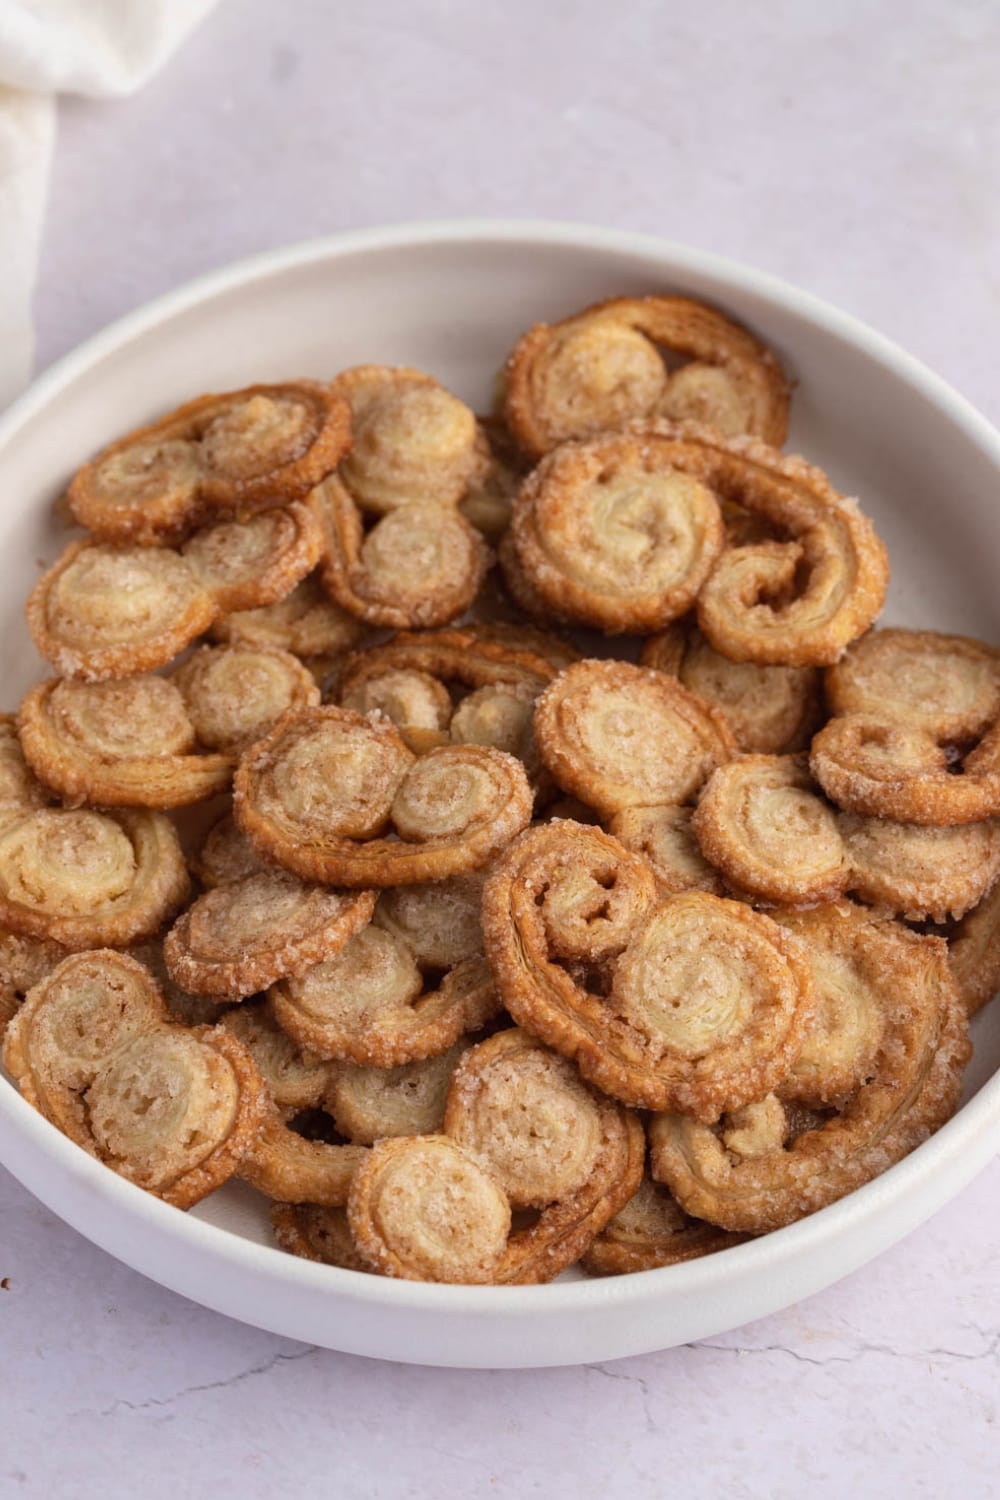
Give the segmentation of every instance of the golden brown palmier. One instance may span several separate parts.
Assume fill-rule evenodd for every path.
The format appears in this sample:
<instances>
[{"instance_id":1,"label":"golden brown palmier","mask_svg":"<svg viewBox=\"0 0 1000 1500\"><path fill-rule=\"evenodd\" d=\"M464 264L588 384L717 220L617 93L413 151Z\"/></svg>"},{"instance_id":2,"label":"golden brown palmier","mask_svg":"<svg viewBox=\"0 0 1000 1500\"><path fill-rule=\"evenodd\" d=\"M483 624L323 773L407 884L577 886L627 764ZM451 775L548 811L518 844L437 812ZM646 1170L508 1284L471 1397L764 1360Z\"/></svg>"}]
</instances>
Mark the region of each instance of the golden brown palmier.
<instances>
[{"instance_id":1,"label":"golden brown palmier","mask_svg":"<svg viewBox=\"0 0 1000 1500\"><path fill-rule=\"evenodd\" d=\"M530 598L539 602L553 618L596 626L611 633L656 631L691 608L725 544L720 508L710 485L675 463L676 442L652 429L604 434L585 442L565 444L548 455L528 477L515 499L505 561L512 550L518 565L511 589L519 599L517 572L527 580Z\"/></svg>"},{"instance_id":2,"label":"golden brown palmier","mask_svg":"<svg viewBox=\"0 0 1000 1500\"><path fill-rule=\"evenodd\" d=\"M234 1034L252 1056L267 1086L269 1097L282 1115L295 1114L317 1107L321 1104L330 1081L330 1067L324 1060L303 1052L276 1022L266 1001L259 1000L238 1005L224 1014L218 1023Z\"/></svg>"},{"instance_id":3,"label":"golden brown palmier","mask_svg":"<svg viewBox=\"0 0 1000 1500\"><path fill-rule=\"evenodd\" d=\"M881 1173L919 1145L951 1116L959 1101L962 1070L970 1054L964 1008L949 970L945 944L938 938L917 936L894 922L851 919L851 941L871 996L882 1009L882 1032L869 1074L839 1113L794 1135L790 1114L773 1098L756 1106L757 1119L725 1120L715 1129L676 1114L657 1116L649 1125L653 1174L668 1186L686 1211L729 1230L762 1233L783 1226L834 1201Z\"/></svg>"},{"instance_id":4,"label":"golden brown palmier","mask_svg":"<svg viewBox=\"0 0 1000 1500\"><path fill-rule=\"evenodd\" d=\"M640 659L642 664L676 675L686 688L725 713L740 751L769 754L789 753L806 748L821 716L819 671L815 668L758 665L752 662L735 662L720 654L696 629L688 630L679 622L667 631L645 641Z\"/></svg>"},{"instance_id":5,"label":"golden brown palmier","mask_svg":"<svg viewBox=\"0 0 1000 1500\"><path fill-rule=\"evenodd\" d=\"M951 969L969 1016L973 1016L991 1000L1000 987L1000 882L997 882L979 904L965 915L953 932L949 944L949 956Z\"/></svg>"},{"instance_id":6,"label":"golden brown palmier","mask_svg":"<svg viewBox=\"0 0 1000 1500\"><path fill-rule=\"evenodd\" d=\"M3 1062L26 1098L58 1128L121 1175L179 1207L188 1208L230 1177L260 1126L264 1085L247 1051L230 1035L212 1028L189 1029L168 1024L161 995L147 970L128 955L102 950L71 955L31 991L7 1033Z\"/></svg>"},{"instance_id":7,"label":"golden brown palmier","mask_svg":"<svg viewBox=\"0 0 1000 1500\"><path fill-rule=\"evenodd\" d=\"M271 1213L271 1222L278 1245L287 1252L309 1260L353 1271L372 1272L371 1264L357 1251L351 1236L345 1209L339 1207L325 1208L307 1204L276 1204Z\"/></svg>"},{"instance_id":8,"label":"golden brown palmier","mask_svg":"<svg viewBox=\"0 0 1000 1500\"><path fill-rule=\"evenodd\" d=\"M319 562L323 547L323 530L317 513L307 502L295 502L289 506L271 508L242 521L224 520L195 532L180 548L182 555L224 614L257 609L283 600Z\"/></svg>"},{"instance_id":9,"label":"golden brown palmier","mask_svg":"<svg viewBox=\"0 0 1000 1500\"><path fill-rule=\"evenodd\" d=\"M836 811L819 795L802 757L745 755L718 769L704 787L691 823L702 853L735 889L772 902L795 905L834 899L848 887L851 873Z\"/></svg>"},{"instance_id":10,"label":"golden brown palmier","mask_svg":"<svg viewBox=\"0 0 1000 1500\"><path fill-rule=\"evenodd\" d=\"M289 1126L273 1102L268 1099L260 1129L240 1161L237 1175L274 1201L294 1204L307 1203L325 1207L342 1206L346 1203L352 1177L368 1153L361 1147L305 1138Z\"/></svg>"},{"instance_id":11,"label":"golden brown palmier","mask_svg":"<svg viewBox=\"0 0 1000 1500\"><path fill-rule=\"evenodd\" d=\"M25 936L53 940L75 950L111 945L122 946L156 934L186 899L191 885L174 826L162 812L126 809L113 813L54 807L37 810L0 830L0 925Z\"/></svg>"},{"instance_id":12,"label":"golden brown palmier","mask_svg":"<svg viewBox=\"0 0 1000 1500\"><path fill-rule=\"evenodd\" d=\"M633 852L645 856L652 868L662 894L673 895L684 890L702 890L717 895L726 895L726 887L720 875L704 857L692 830L693 808L667 804L647 807L632 806L615 813L607 822L607 831ZM571 812L564 815L576 816Z\"/></svg>"},{"instance_id":13,"label":"golden brown palmier","mask_svg":"<svg viewBox=\"0 0 1000 1500\"><path fill-rule=\"evenodd\" d=\"M510 1205L498 1183L446 1135L425 1135L382 1140L371 1149L352 1179L346 1212L354 1245L372 1268L385 1275L411 1280L462 1283L492 1282L507 1246L511 1217Z\"/></svg>"},{"instance_id":14,"label":"golden brown palmier","mask_svg":"<svg viewBox=\"0 0 1000 1500\"><path fill-rule=\"evenodd\" d=\"M558 785L607 817L627 807L683 803L696 794L712 771L736 753L731 733L724 717L665 674L619 661L585 660L566 668L537 700L534 723L535 738L542 761Z\"/></svg>"},{"instance_id":15,"label":"golden brown palmier","mask_svg":"<svg viewBox=\"0 0 1000 1500\"><path fill-rule=\"evenodd\" d=\"M68 489L69 505L76 519L104 541L150 543L179 538L204 515L219 510L242 515L303 498L341 459L350 445L350 415L347 403L330 389L310 380L257 386L226 394L200 397L110 445L76 473Z\"/></svg>"},{"instance_id":16,"label":"golden brown palmier","mask_svg":"<svg viewBox=\"0 0 1000 1500\"><path fill-rule=\"evenodd\" d=\"M852 644L842 659L825 673L826 693L832 714L899 719L909 727L946 741L959 742L977 739L1000 715L1000 651L969 637L893 628L873 630Z\"/></svg>"},{"instance_id":17,"label":"golden brown palmier","mask_svg":"<svg viewBox=\"0 0 1000 1500\"><path fill-rule=\"evenodd\" d=\"M379 1139L407 1135L434 1134L442 1129L449 1086L456 1064L470 1045L468 1038L462 1037L445 1051L427 1058L387 1068L379 1068L342 1062L328 1065L329 1077L324 1103L339 1132L356 1145L372 1145Z\"/></svg>"},{"instance_id":18,"label":"golden brown palmier","mask_svg":"<svg viewBox=\"0 0 1000 1500\"><path fill-rule=\"evenodd\" d=\"M482 953L481 903L485 871L478 871L471 874L420 885L399 886L383 890L379 897L373 921L408 947L417 962L433 968L448 968Z\"/></svg>"},{"instance_id":19,"label":"golden brown palmier","mask_svg":"<svg viewBox=\"0 0 1000 1500\"><path fill-rule=\"evenodd\" d=\"M285 714L319 704L321 693L311 673L294 654L272 648L236 644L198 649L172 675L171 680L179 692L199 742L210 749L234 755L267 733Z\"/></svg>"},{"instance_id":20,"label":"golden brown palmier","mask_svg":"<svg viewBox=\"0 0 1000 1500\"><path fill-rule=\"evenodd\" d=\"M227 811L218 818L209 829L199 850L191 857L190 864L192 872L206 889L237 881L270 867L269 862L260 857L245 835L234 822L231 811Z\"/></svg>"},{"instance_id":21,"label":"golden brown palmier","mask_svg":"<svg viewBox=\"0 0 1000 1500\"><path fill-rule=\"evenodd\" d=\"M333 381L330 389L347 400L352 414L353 442L349 453L340 465L339 477L360 509L381 516L395 509L424 501L443 506L457 506L477 479L484 477L489 466L489 446L472 410L432 377L411 368L364 364L343 372Z\"/></svg>"},{"instance_id":22,"label":"golden brown palmier","mask_svg":"<svg viewBox=\"0 0 1000 1500\"><path fill-rule=\"evenodd\" d=\"M16 821L37 808L45 806L51 799L47 790L38 780L25 759L18 734L16 716L4 714L0 716L0 830L9 823Z\"/></svg>"},{"instance_id":23,"label":"golden brown palmier","mask_svg":"<svg viewBox=\"0 0 1000 1500\"><path fill-rule=\"evenodd\" d=\"M67 800L107 806L173 808L197 802L227 789L235 764L232 754L196 754L196 728L178 686L156 675L143 675L91 683L72 678L49 679L30 691L19 709L19 733L26 756L40 780Z\"/></svg>"},{"instance_id":24,"label":"golden brown palmier","mask_svg":"<svg viewBox=\"0 0 1000 1500\"><path fill-rule=\"evenodd\" d=\"M273 1013L281 1027L303 1047L323 1058L351 1061L360 1065L389 1068L445 1052L463 1033L478 1031L501 1008L490 972L482 957L465 960L451 968L437 984L427 985L409 947L382 928L372 925L358 932L335 956L273 986L268 995Z\"/></svg>"},{"instance_id":25,"label":"golden brown palmier","mask_svg":"<svg viewBox=\"0 0 1000 1500\"><path fill-rule=\"evenodd\" d=\"M371 917L376 898L373 892L339 892L304 883L286 871L274 868L216 888L200 896L180 917L164 940L164 955L171 977L187 991L236 1001L263 990L284 976L300 974L339 951Z\"/></svg>"},{"instance_id":26,"label":"golden brown palmier","mask_svg":"<svg viewBox=\"0 0 1000 1500\"><path fill-rule=\"evenodd\" d=\"M595 828L560 821L528 829L497 861L484 889L483 918L485 950L504 1004L519 1024L576 1062L585 1077L622 1102L653 1109L669 1106L708 1121L763 1094L781 1080L794 1058L814 1003L809 971L799 945L766 916L740 904L695 891L659 900L654 876L647 863Z\"/></svg>"},{"instance_id":27,"label":"golden brown palmier","mask_svg":"<svg viewBox=\"0 0 1000 1500\"><path fill-rule=\"evenodd\" d=\"M383 516L366 534L355 500L335 475L318 487L315 496L325 528L325 552L319 575L326 592L344 611L369 625L400 629L445 625L471 606L486 573L491 557L481 536L455 508L424 500L404 505Z\"/></svg>"},{"instance_id":28,"label":"golden brown palmier","mask_svg":"<svg viewBox=\"0 0 1000 1500\"><path fill-rule=\"evenodd\" d=\"M523 335L507 361L504 411L511 430L525 451L537 459L563 441L619 428L633 419L661 415L700 421L726 434L753 433L778 446L785 440L789 386L773 355L745 329L706 304L680 297L610 298L554 325L538 324ZM678 369L669 372L661 351L689 360Z\"/></svg>"},{"instance_id":29,"label":"golden brown palmier","mask_svg":"<svg viewBox=\"0 0 1000 1500\"><path fill-rule=\"evenodd\" d=\"M364 627L327 597L320 584L317 574L312 573L277 602L266 606L227 614L213 624L210 635L217 641L283 649L303 658L336 657L354 647L360 638Z\"/></svg>"},{"instance_id":30,"label":"golden brown palmier","mask_svg":"<svg viewBox=\"0 0 1000 1500\"><path fill-rule=\"evenodd\" d=\"M26 608L29 630L39 651L64 676L82 677L90 681L129 676L163 666L212 624L218 612L216 601L182 557L168 548L120 546L83 540L72 543L32 589Z\"/></svg>"},{"instance_id":31,"label":"golden brown palmier","mask_svg":"<svg viewBox=\"0 0 1000 1500\"><path fill-rule=\"evenodd\" d=\"M682 1210L665 1187L644 1176L636 1192L594 1240L583 1255L582 1264L588 1274L598 1276L627 1274L678 1264L722 1251L745 1242L746 1236L727 1233L710 1224L692 1218Z\"/></svg>"},{"instance_id":32,"label":"golden brown palmier","mask_svg":"<svg viewBox=\"0 0 1000 1500\"><path fill-rule=\"evenodd\" d=\"M305 877L350 886L389 886L466 873L485 864L530 819L531 793L522 765L510 755L484 746L444 746L415 760L395 729L386 720L374 721L342 708L309 709L282 722L243 757L234 780L235 819L259 851ZM379 837L390 822L398 838Z\"/></svg>"},{"instance_id":33,"label":"golden brown palmier","mask_svg":"<svg viewBox=\"0 0 1000 1500\"><path fill-rule=\"evenodd\" d=\"M832 719L813 739L810 760L812 773L830 799L851 812L937 827L981 822L1000 815L1000 717L991 725L975 745L958 758L945 738L901 719L883 715L849 714Z\"/></svg>"}]
</instances>

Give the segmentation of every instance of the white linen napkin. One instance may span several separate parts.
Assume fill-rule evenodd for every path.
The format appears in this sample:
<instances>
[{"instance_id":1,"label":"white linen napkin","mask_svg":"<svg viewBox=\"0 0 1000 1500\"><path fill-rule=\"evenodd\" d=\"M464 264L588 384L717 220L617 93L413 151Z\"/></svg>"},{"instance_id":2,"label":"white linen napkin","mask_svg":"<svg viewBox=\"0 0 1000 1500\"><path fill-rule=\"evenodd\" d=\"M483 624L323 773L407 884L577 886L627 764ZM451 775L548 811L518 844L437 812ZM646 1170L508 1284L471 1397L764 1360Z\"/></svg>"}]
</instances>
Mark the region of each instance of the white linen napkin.
<instances>
[{"instance_id":1,"label":"white linen napkin","mask_svg":"<svg viewBox=\"0 0 1000 1500\"><path fill-rule=\"evenodd\" d=\"M114 98L139 89L210 9L215 0L0 0L0 410L13 398L30 377L33 350L31 306L56 124L56 94L69 91L97 98Z\"/></svg>"}]
</instances>

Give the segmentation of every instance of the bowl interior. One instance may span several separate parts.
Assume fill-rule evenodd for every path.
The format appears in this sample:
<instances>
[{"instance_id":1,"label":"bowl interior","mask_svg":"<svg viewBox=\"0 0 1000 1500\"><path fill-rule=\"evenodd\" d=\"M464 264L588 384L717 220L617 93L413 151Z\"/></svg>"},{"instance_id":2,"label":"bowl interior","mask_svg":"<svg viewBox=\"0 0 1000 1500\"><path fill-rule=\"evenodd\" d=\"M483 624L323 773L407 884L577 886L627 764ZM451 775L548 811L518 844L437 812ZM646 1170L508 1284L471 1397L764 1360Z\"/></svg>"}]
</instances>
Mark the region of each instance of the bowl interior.
<instances>
[{"instance_id":1,"label":"bowl interior","mask_svg":"<svg viewBox=\"0 0 1000 1500\"><path fill-rule=\"evenodd\" d=\"M1000 639L1000 611L995 584L999 547L993 499L1000 470L997 443L957 397L873 335L778 284L673 247L570 229L494 228L362 236L269 258L167 299L107 333L52 372L0 427L2 597L0 601L0 671L6 710L46 671L23 626L23 601L41 566L52 561L66 540L51 508L73 470L107 440L198 393L298 375L325 378L354 363L380 361L426 368L482 411L490 405L497 371L520 331L539 319L553 320L608 295L680 291L715 302L744 322L773 347L795 383L790 447L823 466L840 489L858 497L888 545L894 574L885 620ZM197 1217L251 1240L271 1243L262 1198L231 1185L194 1210ZM1000 1067L1000 1016L986 1012L975 1023L976 1056L969 1075L970 1095ZM685 1267L657 1284L660 1297L683 1296ZM838 1207L825 1211L835 1235Z\"/></svg>"}]
</instances>

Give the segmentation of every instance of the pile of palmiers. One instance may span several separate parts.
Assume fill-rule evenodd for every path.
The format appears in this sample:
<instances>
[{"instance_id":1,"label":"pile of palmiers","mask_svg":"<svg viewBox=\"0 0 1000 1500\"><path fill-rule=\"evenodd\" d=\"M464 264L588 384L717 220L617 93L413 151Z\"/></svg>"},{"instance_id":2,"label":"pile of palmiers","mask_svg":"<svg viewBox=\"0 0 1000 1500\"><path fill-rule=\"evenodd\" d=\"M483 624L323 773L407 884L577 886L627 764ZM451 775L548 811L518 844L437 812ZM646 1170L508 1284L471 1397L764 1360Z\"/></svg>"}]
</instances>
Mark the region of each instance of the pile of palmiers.
<instances>
[{"instance_id":1,"label":"pile of palmiers","mask_svg":"<svg viewBox=\"0 0 1000 1500\"><path fill-rule=\"evenodd\" d=\"M0 1013L6 1070L33 1106L88 1153L168 1202L187 1208L235 1174L272 1200L276 1239L291 1252L356 1271L446 1282L541 1283L579 1262L592 1275L650 1269L718 1251L821 1209L891 1166L948 1120L959 1100L970 1016L1000 985L1000 651L963 637L874 627L889 579L886 552L860 507L804 460L783 455L790 387L773 353L720 312L681 297L618 298L522 335L507 363L495 414L482 419L427 373L382 366L200 398L104 448L68 484L68 509L84 529L30 592L28 626L52 671L0 725Z\"/></svg>"}]
</instances>

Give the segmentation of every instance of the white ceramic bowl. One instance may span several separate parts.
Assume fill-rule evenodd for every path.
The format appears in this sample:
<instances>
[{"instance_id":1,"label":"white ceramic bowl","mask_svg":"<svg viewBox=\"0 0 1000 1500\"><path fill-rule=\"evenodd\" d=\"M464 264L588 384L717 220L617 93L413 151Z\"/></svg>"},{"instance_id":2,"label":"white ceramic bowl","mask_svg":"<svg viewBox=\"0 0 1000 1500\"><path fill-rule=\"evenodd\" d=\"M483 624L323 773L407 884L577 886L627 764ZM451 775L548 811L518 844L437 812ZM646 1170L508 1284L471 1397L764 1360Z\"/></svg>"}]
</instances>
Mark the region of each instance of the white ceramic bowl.
<instances>
[{"instance_id":1,"label":"white ceramic bowl","mask_svg":"<svg viewBox=\"0 0 1000 1500\"><path fill-rule=\"evenodd\" d=\"M0 421L1 703L10 708L43 669L26 636L21 607L42 558L51 561L62 544L50 520L50 503L74 468L110 438L197 393L301 375L324 377L359 361L385 361L427 368L480 409L489 402L494 374L518 333L539 318L555 319L609 294L684 292L720 304L765 337L796 381L790 446L824 466L840 489L859 496L889 546L894 576L887 619L1000 638L995 582L1000 562L995 496L1000 485L1000 436L955 393L910 357L854 320L773 279L705 254L643 237L560 224L488 222L413 226L347 235L263 256L198 281L121 321L50 370ZM294 1338L349 1352L419 1363L488 1367L538 1366L613 1359L708 1336L784 1307L847 1274L900 1238L956 1194L1000 1145L1000 1016L985 1012L974 1025L976 1050L964 1108L938 1135L874 1183L794 1226L702 1261L632 1276L522 1288L447 1287L393 1281L311 1264L273 1248L262 1198L232 1183L187 1216L126 1183L67 1141L0 1078L0 1157L43 1203L95 1243L156 1281L223 1313Z\"/></svg>"}]
</instances>

